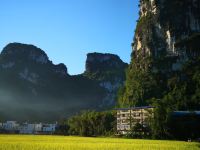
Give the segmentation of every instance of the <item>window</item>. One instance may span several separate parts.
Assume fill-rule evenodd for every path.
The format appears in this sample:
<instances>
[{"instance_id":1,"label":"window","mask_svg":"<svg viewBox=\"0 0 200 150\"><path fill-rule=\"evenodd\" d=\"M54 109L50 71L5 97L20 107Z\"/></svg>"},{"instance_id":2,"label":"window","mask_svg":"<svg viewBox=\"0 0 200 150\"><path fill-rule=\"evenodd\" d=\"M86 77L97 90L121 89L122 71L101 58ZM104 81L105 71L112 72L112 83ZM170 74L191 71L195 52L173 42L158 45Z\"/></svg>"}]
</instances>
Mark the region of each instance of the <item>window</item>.
<instances>
[{"instance_id":1,"label":"window","mask_svg":"<svg viewBox=\"0 0 200 150\"><path fill-rule=\"evenodd\" d=\"M122 120L122 123L128 123L128 120Z\"/></svg>"},{"instance_id":2,"label":"window","mask_svg":"<svg viewBox=\"0 0 200 150\"><path fill-rule=\"evenodd\" d=\"M140 113L133 113L132 116L135 117L139 117L143 115Z\"/></svg>"}]
</instances>

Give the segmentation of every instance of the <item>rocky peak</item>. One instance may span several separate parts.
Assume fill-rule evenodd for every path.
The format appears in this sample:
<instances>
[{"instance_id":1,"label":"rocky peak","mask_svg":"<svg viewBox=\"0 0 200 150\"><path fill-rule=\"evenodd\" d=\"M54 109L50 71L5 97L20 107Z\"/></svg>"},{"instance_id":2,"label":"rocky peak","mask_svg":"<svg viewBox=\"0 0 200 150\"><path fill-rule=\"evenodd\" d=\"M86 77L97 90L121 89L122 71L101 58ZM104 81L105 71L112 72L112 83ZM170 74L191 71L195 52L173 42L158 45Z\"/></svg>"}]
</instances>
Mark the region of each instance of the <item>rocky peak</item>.
<instances>
[{"instance_id":1,"label":"rocky peak","mask_svg":"<svg viewBox=\"0 0 200 150\"><path fill-rule=\"evenodd\" d=\"M15 67L15 71L19 72L20 77L25 78L26 76L30 76L39 70L43 70L43 72L50 72L55 73L61 76L65 76L68 75L67 68L64 64L60 63L62 64L55 65L50 61L46 53L42 50L33 45L24 44L18 43L10 43L3 49L0 55L0 63L1 63L0 67L4 69L10 69L13 67ZM34 77L36 76L34 75L33 75Z\"/></svg>"},{"instance_id":2,"label":"rocky peak","mask_svg":"<svg viewBox=\"0 0 200 150\"><path fill-rule=\"evenodd\" d=\"M140 12L139 10L140 17L142 17L147 16L148 12L150 12L154 14L158 13L157 12L156 0L140 0Z\"/></svg>"},{"instance_id":3,"label":"rocky peak","mask_svg":"<svg viewBox=\"0 0 200 150\"><path fill-rule=\"evenodd\" d=\"M35 46L26 44L16 43L11 43L4 47L4 48L2 52L1 51L1 56L5 58L12 59L16 59L20 60L22 59L26 59L26 61L35 61L36 63L45 64L49 62L49 59L45 52L39 48L38 48Z\"/></svg>"},{"instance_id":4,"label":"rocky peak","mask_svg":"<svg viewBox=\"0 0 200 150\"><path fill-rule=\"evenodd\" d=\"M111 70L119 68L121 68L127 65L127 64L124 63L119 57L119 56L112 54L104 53L106 54L98 53L89 53L88 55L87 53L86 68L86 72L92 73L97 72L105 71L107 70Z\"/></svg>"},{"instance_id":5,"label":"rocky peak","mask_svg":"<svg viewBox=\"0 0 200 150\"><path fill-rule=\"evenodd\" d=\"M66 68L65 64L61 63L57 65L55 65L55 71L56 73L60 73L62 75L67 75L68 74L67 67Z\"/></svg>"}]
</instances>

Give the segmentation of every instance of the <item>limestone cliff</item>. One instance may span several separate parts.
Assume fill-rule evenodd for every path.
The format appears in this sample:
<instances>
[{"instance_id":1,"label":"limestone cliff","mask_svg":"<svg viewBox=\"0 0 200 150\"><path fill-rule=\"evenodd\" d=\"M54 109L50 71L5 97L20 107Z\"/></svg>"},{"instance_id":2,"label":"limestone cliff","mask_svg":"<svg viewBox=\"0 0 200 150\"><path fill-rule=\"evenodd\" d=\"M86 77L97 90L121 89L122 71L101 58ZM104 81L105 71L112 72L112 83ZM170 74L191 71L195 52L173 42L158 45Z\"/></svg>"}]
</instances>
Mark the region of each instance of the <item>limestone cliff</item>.
<instances>
[{"instance_id":1,"label":"limestone cliff","mask_svg":"<svg viewBox=\"0 0 200 150\"><path fill-rule=\"evenodd\" d=\"M174 0L140 0L140 15L136 29L134 42L133 47L134 52L136 57L143 56L150 56L153 58L158 58L163 56L168 57L172 57L176 58L173 63L169 64L171 67L170 69L176 70L181 69L182 64L189 59L199 55L199 46L198 42L200 39L200 1L196 0L180 0L182 1Z\"/></svg>"},{"instance_id":2,"label":"limestone cliff","mask_svg":"<svg viewBox=\"0 0 200 150\"><path fill-rule=\"evenodd\" d=\"M147 99L156 98L162 98L164 94L166 94L169 89L168 83L170 79L177 77L181 82L187 76L184 72L184 67L187 62L194 61L200 56L200 1L198 0L140 0L140 6L139 17L135 32L134 41L133 39L132 48L133 50L131 60L128 71L126 85L122 90L123 96L120 96L120 104L131 105L137 105L144 104Z\"/></svg>"}]
</instances>

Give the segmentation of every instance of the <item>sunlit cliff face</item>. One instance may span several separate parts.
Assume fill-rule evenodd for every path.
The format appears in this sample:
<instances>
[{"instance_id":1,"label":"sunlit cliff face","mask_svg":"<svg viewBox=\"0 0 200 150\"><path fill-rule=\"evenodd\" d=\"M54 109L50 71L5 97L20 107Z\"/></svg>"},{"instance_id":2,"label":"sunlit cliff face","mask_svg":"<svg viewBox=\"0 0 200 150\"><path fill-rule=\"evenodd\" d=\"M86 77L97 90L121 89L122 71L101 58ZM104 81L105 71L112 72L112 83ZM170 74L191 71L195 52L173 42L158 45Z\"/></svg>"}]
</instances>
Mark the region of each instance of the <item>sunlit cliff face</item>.
<instances>
[{"instance_id":1,"label":"sunlit cliff face","mask_svg":"<svg viewBox=\"0 0 200 150\"><path fill-rule=\"evenodd\" d=\"M196 0L184 0L180 1L170 0L140 0L140 15L137 26L134 40L133 49L136 58L140 59L143 57L151 57L158 58L165 55L166 56L173 57L176 59L172 67L173 70L180 70L185 61L186 61L192 57L197 57L200 53L197 51L198 47L195 48L196 43L190 43L190 41L196 41L199 39L199 35L196 34L200 32L200 15L199 17L200 9L200 2Z\"/></svg>"}]
</instances>

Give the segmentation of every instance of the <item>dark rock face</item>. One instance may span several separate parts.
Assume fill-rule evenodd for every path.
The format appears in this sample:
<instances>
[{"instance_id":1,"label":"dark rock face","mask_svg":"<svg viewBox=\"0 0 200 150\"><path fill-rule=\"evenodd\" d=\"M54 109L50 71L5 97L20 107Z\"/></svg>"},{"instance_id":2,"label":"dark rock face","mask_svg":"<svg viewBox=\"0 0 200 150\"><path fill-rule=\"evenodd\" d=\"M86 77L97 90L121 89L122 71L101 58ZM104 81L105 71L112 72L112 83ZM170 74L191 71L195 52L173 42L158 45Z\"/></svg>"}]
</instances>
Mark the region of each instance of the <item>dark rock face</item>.
<instances>
[{"instance_id":1,"label":"dark rock face","mask_svg":"<svg viewBox=\"0 0 200 150\"><path fill-rule=\"evenodd\" d=\"M58 73L64 76L68 75L67 67L62 63L61 63L57 65L56 64L54 68L56 73Z\"/></svg>"},{"instance_id":2,"label":"dark rock face","mask_svg":"<svg viewBox=\"0 0 200 150\"><path fill-rule=\"evenodd\" d=\"M86 66L86 70L85 72L89 73L102 72L115 70L123 68L128 65L124 63L119 57L119 56L111 54L92 53L88 53L90 54L87 54Z\"/></svg>"},{"instance_id":3,"label":"dark rock face","mask_svg":"<svg viewBox=\"0 0 200 150\"><path fill-rule=\"evenodd\" d=\"M83 75L90 79L97 81L100 87L104 88L106 91L106 96L103 100L101 107L107 107L114 106L116 103L116 98L117 92L120 86L121 86L124 84L125 76L125 71L128 66L128 64L124 63L117 55L109 54L94 53L90 53L87 55L86 66L86 70Z\"/></svg>"},{"instance_id":4,"label":"dark rock face","mask_svg":"<svg viewBox=\"0 0 200 150\"><path fill-rule=\"evenodd\" d=\"M51 62L44 51L32 45L17 43L11 43L5 47L0 55L0 118L0 119L26 121L24 120L41 121L54 121L64 117L66 117L85 109L104 109L103 105L105 97L107 97L110 93L103 88L97 80L92 79L84 74L72 76L67 73L67 67L63 64L56 65ZM98 66L93 65L97 70L101 70L102 75L105 70L101 67L101 62L97 62ZM114 60L109 60L110 64ZM113 103L108 105L113 107ZM97 61L102 58L98 57ZM112 74L114 77L118 75ZM113 88L111 84L109 88ZM95 64L95 59L93 63ZM122 61L116 56L119 60Z\"/></svg>"},{"instance_id":5,"label":"dark rock face","mask_svg":"<svg viewBox=\"0 0 200 150\"><path fill-rule=\"evenodd\" d=\"M29 62L30 61L34 61L36 63L45 64L50 62L47 55L46 56L45 52L38 48L32 45L28 45L19 43L11 43L6 46L1 53L1 57L3 57L9 59L16 59L21 60L19 59L25 60Z\"/></svg>"}]
</instances>

